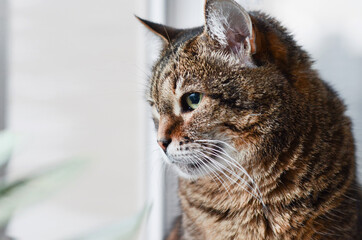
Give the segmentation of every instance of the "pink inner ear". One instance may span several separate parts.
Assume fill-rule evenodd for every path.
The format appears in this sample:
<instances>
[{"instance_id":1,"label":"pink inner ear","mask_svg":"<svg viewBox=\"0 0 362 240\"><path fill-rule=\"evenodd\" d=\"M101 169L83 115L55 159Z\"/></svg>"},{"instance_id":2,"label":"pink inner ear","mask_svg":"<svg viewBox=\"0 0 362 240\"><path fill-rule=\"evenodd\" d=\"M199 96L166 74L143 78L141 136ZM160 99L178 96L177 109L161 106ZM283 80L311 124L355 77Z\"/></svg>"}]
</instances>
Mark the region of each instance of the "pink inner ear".
<instances>
[{"instance_id":1,"label":"pink inner ear","mask_svg":"<svg viewBox=\"0 0 362 240\"><path fill-rule=\"evenodd\" d=\"M248 44L245 42L246 38L246 37L239 33L234 32L232 29L228 29L226 32L226 37L228 45L228 46L233 53L235 53L239 52L241 47L246 47L243 45Z\"/></svg>"},{"instance_id":2,"label":"pink inner ear","mask_svg":"<svg viewBox=\"0 0 362 240\"><path fill-rule=\"evenodd\" d=\"M252 28L252 23L248 12L235 2L232 0L210 0L207 2L205 14L207 29L206 27L207 33L211 38L218 42L222 48L237 56L241 60L245 62L250 62L250 55L255 54L255 47L254 34Z\"/></svg>"}]
</instances>

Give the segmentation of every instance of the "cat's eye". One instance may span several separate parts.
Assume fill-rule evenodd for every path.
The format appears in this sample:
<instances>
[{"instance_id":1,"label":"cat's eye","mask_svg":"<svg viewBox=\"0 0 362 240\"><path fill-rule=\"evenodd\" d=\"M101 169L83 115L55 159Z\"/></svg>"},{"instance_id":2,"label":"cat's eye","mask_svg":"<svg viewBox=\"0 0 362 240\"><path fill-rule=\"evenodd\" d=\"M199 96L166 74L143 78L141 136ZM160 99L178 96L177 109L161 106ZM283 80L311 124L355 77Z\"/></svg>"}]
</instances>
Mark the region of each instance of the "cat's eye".
<instances>
[{"instance_id":1,"label":"cat's eye","mask_svg":"<svg viewBox=\"0 0 362 240\"><path fill-rule=\"evenodd\" d=\"M200 104L203 97L203 94L201 93L187 93L189 94L185 94L182 98L182 107L184 111L192 111L196 109L199 105Z\"/></svg>"}]
</instances>

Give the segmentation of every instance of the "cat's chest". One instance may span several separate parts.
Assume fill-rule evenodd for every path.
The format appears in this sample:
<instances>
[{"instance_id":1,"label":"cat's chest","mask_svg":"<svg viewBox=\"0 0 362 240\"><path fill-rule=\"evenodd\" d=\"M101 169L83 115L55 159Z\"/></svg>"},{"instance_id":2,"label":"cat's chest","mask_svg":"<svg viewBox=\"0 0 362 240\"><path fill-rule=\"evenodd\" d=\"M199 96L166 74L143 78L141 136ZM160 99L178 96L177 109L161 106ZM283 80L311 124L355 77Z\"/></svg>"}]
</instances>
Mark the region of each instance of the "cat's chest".
<instances>
[{"instance_id":1,"label":"cat's chest","mask_svg":"<svg viewBox=\"0 0 362 240\"><path fill-rule=\"evenodd\" d=\"M291 213L287 211L281 212L273 208L268 210L267 218L265 210L260 204L251 204L252 201L243 199L244 192L240 192L240 195L228 195L228 197L220 197L215 194L207 194L207 191L197 194L200 190L199 186L183 184L181 181L179 195L183 212L183 231L185 240L207 240L211 239L216 240L236 239L249 240L271 240L282 239L293 239L294 231L291 227L291 223L296 221L294 221Z\"/></svg>"},{"instance_id":2,"label":"cat's chest","mask_svg":"<svg viewBox=\"0 0 362 240\"><path fill-rule=\"evenodd\" d=\"M193 202L186 196L180 196L183 212L183 219L184 239L189 240L206 240L211 239L215 240L236 239L250 240L261 239L268 239L266 235L268 231L268 227L266 222L262 215L258 214L255 209L249 207L234 209L230 208L221 210L211 207L205 202L202 203L198 202Z\"/></svg>"},{"instance_id":3,"label":"cat's chest","mask_svg":"<svg viewBox=\"0 0 362 240\"><path fill-rule=\"evenodd\" d=\"M250 240L261 239L268 239L266 235L267 227L263 219L259 219L256 217L248 217L247 210L243 213L238 213L229 217L216 216L212 216L212 213L207 213L201 210L191 209L184 211L183 222L184 220L184 239L191 240L204 240L211 239L215 240L236 239Z\"/></svg>"}]
</instances>

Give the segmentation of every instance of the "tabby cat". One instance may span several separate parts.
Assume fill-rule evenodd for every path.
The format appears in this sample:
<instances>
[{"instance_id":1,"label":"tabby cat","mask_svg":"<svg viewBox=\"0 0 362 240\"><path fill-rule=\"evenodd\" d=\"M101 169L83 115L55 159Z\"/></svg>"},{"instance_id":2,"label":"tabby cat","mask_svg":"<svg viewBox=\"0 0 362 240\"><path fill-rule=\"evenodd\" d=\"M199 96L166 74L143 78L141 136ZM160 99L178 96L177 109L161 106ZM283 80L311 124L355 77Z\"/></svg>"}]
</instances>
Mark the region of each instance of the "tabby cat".
<instances>
[{"instance_id":1,"label":"tabby cat","mask_svg":"<svg viewBox=\"0 0 362 240\"><path fill-rule=\"evenodd\" d=\"M179 195L182 211L181 219L167 239L198 240L214 240L237 239L248 240L271 239L362 239L361 196L356 179L355 151L350 119L345 114L345 107L333 89L320 79L308 55L276 20L260 12L248 12L232 0L207 0L205 6L205 26L189 29L176 29L141 19L142 23L164 40L164 46L159 59L154 66L148 93L149 102L153 110L153 118L157 131L157 141L166 160L179 174Z\"/></svg>"}]
</instances>

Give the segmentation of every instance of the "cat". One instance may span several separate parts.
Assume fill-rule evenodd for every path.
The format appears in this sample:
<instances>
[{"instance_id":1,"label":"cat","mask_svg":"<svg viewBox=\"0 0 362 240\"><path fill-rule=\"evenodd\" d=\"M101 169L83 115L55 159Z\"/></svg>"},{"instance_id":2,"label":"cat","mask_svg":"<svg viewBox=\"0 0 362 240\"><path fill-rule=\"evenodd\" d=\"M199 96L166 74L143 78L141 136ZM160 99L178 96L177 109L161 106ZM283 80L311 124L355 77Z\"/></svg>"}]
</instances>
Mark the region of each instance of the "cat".
<instances>
[{"instance_id":1,"label":"cat","mask_svg":"<svg viewBox=\"0 0 362 240\"><path fill-rule=\"evenodd\" d=\"M166 161L179 174L179 193L182 215L167 239L200 240L242 239L247 240L272 239L362 239L361 192L356 177L355 149L350 120L345 114L345 106L332 88L320 78L307 54L278 21L260 12L248 12L233 0L207 0L205 4L205 26L188 29L176 29L139 18L144 25L163 39L164 43L159 59L154 65L147 95L153 114L153 119L157 132L157 141Z\"/></svg>"}]
</instances>

